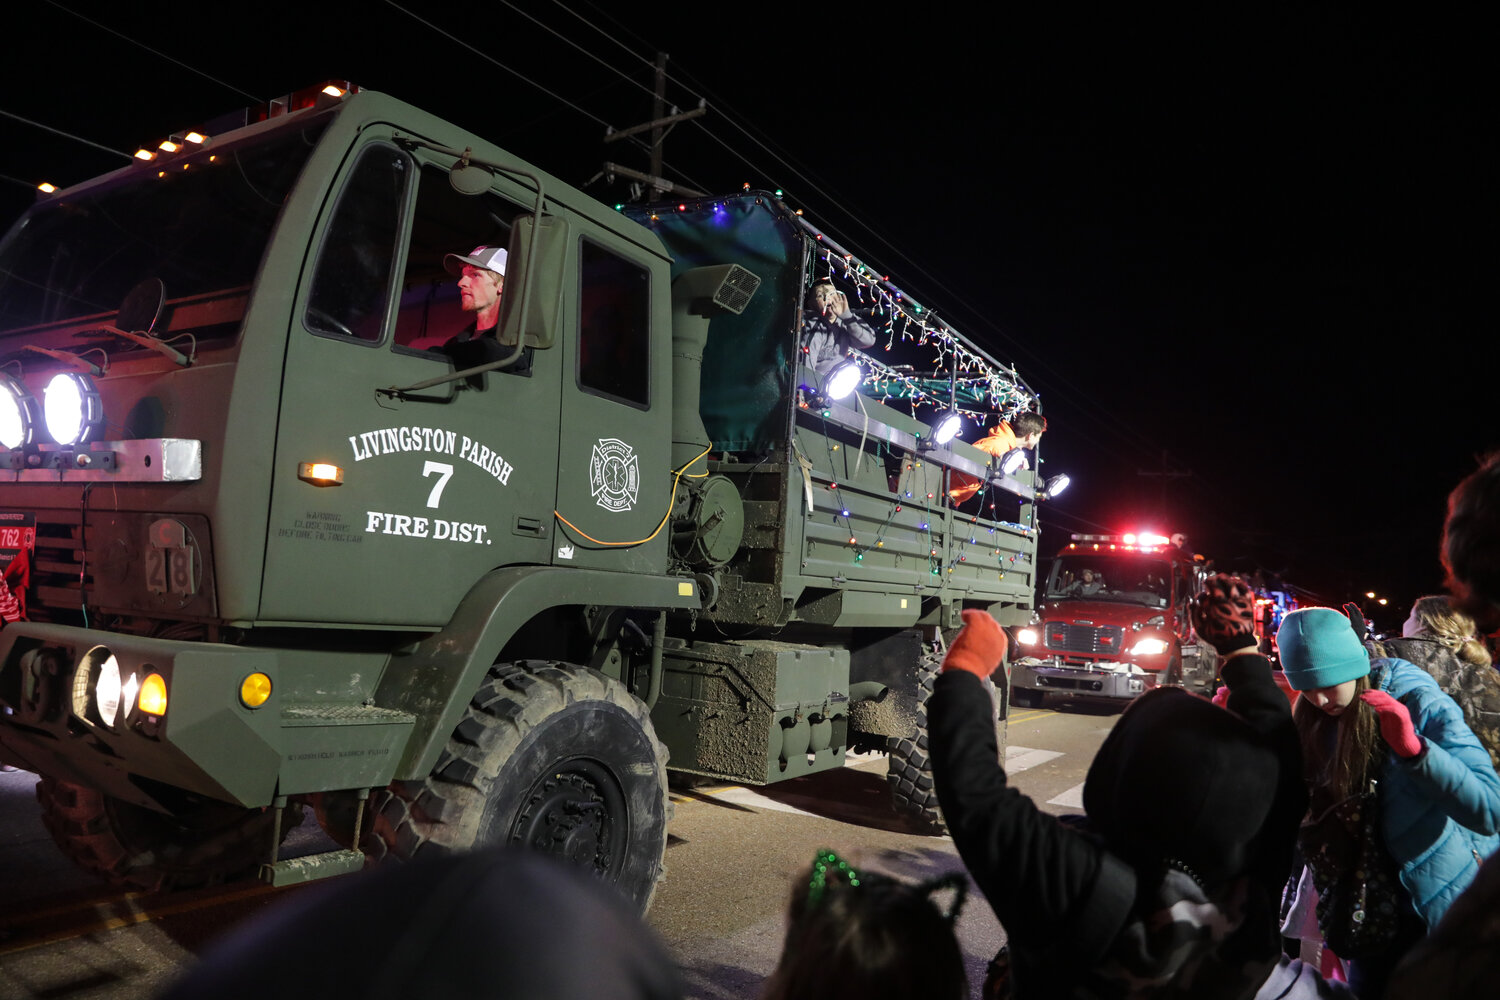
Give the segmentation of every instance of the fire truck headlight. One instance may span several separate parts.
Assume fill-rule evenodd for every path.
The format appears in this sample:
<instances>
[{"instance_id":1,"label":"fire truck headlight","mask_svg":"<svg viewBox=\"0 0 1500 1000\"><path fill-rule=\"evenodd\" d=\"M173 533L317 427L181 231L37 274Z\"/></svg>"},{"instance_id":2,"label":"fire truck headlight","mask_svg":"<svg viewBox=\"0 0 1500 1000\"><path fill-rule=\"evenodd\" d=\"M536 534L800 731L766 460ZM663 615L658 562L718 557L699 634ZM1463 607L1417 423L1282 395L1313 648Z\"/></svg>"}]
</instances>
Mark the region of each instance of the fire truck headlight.
<instances>
[{"instance_id":1,"label":"fire truck headlight","mask_svg":"<svg viewBox=\"0 0 1500 1000\"><path fill-rule=\"evenodd\" d=\"M117 659L113 654L109 654L99 666L95 688L95 702L100 719L106 727L113 728L119 713L123 691L122 680Z\"/></svg>"},{"instance_id":2,"label":"fire truck headlight","mask_svg":"<svg viewBox=\"0 0 1500 1000\"><path fill-rule=\"evenodd\" d=\"M31 443L34 438L37 412L35 400L22 382L7 374L0 374L0 445L13 450Z\"/></svg>"},{"instance_id":3,"label":"fire truck headlight","mask_svg":"<svg viewBox=\"0 0 1500 1000\"><path fill-rule=\"evenodd\" d=\"M67 446L74 446L84 442L103 424L102 404L97 389L89 376L71 372L55 374L44 391L44 417L48 432L56 443Z\"/></svg>"},{"instance_id":4,"label":"fire truck headlight","mask_svg":"<svg viewBox=\"0 0 1500 1000\"><path fill-rule=\"evenodd\" d=\"M1168 646L1166 642L1160 639L1152 638L1146 638L1138 641L1130 650L1132 655L1156 655L1166 652Z\"/></svg>"},{"instance_id":5,"label":"fire truck headlight","mask_svg":"<svg viewBox=\"0 0 1500 1000\"><path fill-rule=\"evenodd\" d=\"M1039 636L1038 632L1034 629L1030 628L1022 628L1016 634L1018 642L1022 645L1029 646L1034 645L1038 642Z\"/></svg>"}]
</instances>

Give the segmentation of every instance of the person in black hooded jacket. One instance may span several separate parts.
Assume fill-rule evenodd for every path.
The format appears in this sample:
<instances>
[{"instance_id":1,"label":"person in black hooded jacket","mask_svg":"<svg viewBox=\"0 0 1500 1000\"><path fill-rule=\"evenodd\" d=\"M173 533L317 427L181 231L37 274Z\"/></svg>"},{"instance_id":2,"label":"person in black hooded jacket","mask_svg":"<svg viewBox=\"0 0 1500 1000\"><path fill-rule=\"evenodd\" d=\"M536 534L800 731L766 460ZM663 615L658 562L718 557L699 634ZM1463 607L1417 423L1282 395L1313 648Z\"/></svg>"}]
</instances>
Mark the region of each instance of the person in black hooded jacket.
<instances>
[{"instance_id":1,"label":"person in black hooded jacket","mask_svg":"<svg viewBox=\"0 0 1500 1000\"><path fill-rule=\"evenodd\" d=\"M1004 660L1007 639L991 615L965 610L965 628L950 648L929 706L930 744L938 799L960 854L1007 932L1011 988L1016 997L1140 997L1263 998L1349 995L1281 952L1278 905L1292 865L1297 826L1307 806L1300 749L1286 698L1273 681L1269 662L1256 651L1252 626L1253 596L1241 580L1215 576L1193 612L1200 633L1220 650L1224 688L1213 703L1175 687L1152 690L1129 705L1095 757L1083 791L1087 819L1051 817L1005 782L982 680Z\"/></svg>"}]
</instances>

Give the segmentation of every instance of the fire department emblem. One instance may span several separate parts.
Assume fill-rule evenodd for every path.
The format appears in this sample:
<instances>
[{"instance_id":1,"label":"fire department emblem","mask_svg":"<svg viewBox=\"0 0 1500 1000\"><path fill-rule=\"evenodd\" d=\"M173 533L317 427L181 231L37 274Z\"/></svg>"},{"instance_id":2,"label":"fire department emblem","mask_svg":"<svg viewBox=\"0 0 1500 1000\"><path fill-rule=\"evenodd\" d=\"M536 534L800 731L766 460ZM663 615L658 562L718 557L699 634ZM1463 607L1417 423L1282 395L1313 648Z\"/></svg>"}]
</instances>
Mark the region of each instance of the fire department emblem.
<instances>
[{"instance_id":1,"label":"fire department emblem","mask_svg":"<svg viewBox=\"0 0 1500 1000\"><path fill-rule=\"evenodd\" d=\"M597 505L611 512L630 511L637 502L639 485L639 460L631 446L618 439L600 439L593 449L590 464L590 486Z\"/></svg>"}]
</instances>

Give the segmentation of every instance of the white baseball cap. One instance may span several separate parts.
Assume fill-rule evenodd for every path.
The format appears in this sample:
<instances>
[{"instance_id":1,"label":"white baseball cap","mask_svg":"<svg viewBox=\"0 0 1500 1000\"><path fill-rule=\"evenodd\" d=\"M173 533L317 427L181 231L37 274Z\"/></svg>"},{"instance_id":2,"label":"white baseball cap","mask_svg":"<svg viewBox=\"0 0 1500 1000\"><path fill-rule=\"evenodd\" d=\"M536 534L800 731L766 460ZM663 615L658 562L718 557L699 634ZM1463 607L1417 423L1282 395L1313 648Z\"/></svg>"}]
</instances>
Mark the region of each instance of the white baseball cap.
<instances>
[{"instance_id":1,"label":"white baseball cap","mask_svg":"<svg viewBox=\"0 0 1500 1000\"><path fill-rule=\"evenodd\" d=\"M447 254L444 259L444 266L447 272L455 276L461 276L465 264L495 272L504 277L508 251L502 247L481 246L475 247L469 255Z\"/></svg>"}]
</instances>

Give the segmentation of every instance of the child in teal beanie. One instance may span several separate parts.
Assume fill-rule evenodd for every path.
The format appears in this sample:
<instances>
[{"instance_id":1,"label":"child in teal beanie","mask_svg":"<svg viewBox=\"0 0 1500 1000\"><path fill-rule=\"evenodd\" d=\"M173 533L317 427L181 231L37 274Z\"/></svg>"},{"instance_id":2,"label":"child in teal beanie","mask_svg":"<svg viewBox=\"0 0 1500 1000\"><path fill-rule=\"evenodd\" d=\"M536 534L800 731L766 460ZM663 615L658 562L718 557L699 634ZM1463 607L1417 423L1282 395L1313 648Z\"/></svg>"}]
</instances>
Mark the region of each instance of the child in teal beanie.
<instances>
[{"instance_id":1,"label":"child in teal beanie","mask_svg":"<svg viewBox=\"0 0 1500 1000\"><path fill-rule=\"evenodd\" d=\"M1432 927L1478 872L1480 861L1500 847L1500 782L1485 748L1465 723L1461 709L1422 668L1400 658L1372 658L1347 618L1336 609L1316 607L1289 612L1276 635L1286 680L1301 694L1294 711L1311 797L1310 816L1317 817L1374 786L1377 790L1382 842L1399 876L1402 912L1389 941L1369 954L1350 957L1351 986L1359 996L1380 996L1393 965ZM1311 842L1304 827L1304 855L1327 849L1327 841ZM1348 857L1358 856L1357 843L1344 845ZM1319 893L1329 893L1332 884L1318 884Z\"/></svg>"}]
</instances>

